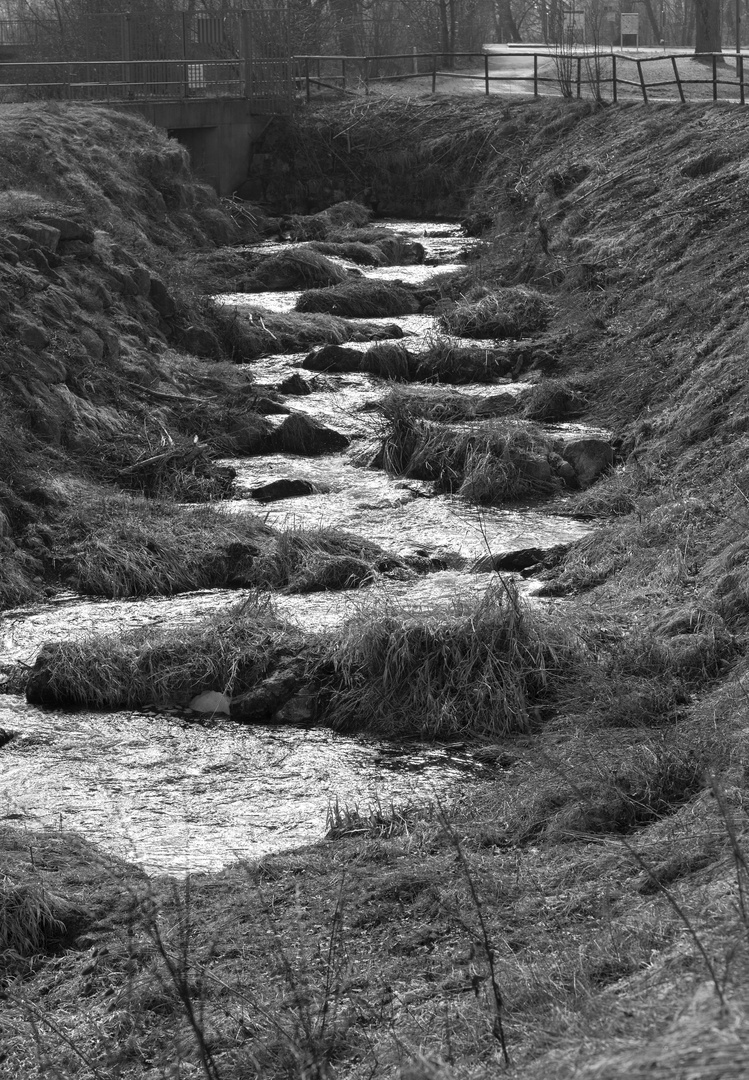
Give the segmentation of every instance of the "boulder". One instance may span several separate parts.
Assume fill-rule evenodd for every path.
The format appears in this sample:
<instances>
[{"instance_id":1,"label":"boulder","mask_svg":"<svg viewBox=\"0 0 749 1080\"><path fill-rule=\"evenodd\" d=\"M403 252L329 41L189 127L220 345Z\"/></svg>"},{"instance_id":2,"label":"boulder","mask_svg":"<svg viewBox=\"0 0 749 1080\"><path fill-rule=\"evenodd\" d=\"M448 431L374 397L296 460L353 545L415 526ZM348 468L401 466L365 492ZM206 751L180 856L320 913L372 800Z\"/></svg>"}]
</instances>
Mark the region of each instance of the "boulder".
<instances>
[{"instance_id":1,"label":"boulder","mask_svg":"<svg viewBox=\"0 0 749 1080\"><path fill-rule=\"evenodd\" d=\"M230 715L232 719L247 723L261 723L271 721L282 707L286 705L297 693L304 684L305 662L297 659L289 661L278 668L270 675L250 690L232 699L230 707Z\"/></svg>"},{"instance_id":2,"label":"boulder","mask_svg":"<svg viewBox=\"0 0 749 1080\"><path fill-rule=\"evenodd\" d=\"M296 479L281 479L250 489L252 498L264 502L278 501L284 499L304 496L317 493L317 489L314 483L306 480Z\"/></svg>"},{"instance_id":3,"label":"boulder","mask_svg":"<svg viewBox=\"0 0 749 1080\"><path fill-rule=\"evenodd\" d=\"M221 347L217 337L209 328L192 325L186 328L181 337L180 345L187 352L200 358L217 359L221 354Z\"/></svg>"},{"instance_id":4,"label":"boulder","mask_svg":"<svg viewBox=\"0 0 749 1080\"><path fill-rule=\"evenodd\" d=\"M61 236L60 230L55 227L36 220L31 222L27 222L19 226L21 232L27 236L33 243L46 250L54 253L57 249Z\"/></svg>"},{"instance_id":5,"label":"boulder","mask_svg":"<svg viewBox=\"0 0 749 1080\"><path fill-rule=\"evenodd\" d=\"M357 372L361 370L362 353L354 349L336 345L326 345L309 353L302 363L302 367L311 371L346 373Z\"/></svg>"},{"instance_id":6,"label":"boulder","mask_svg":"<svg viewBox=\"0 0 749 1080\"><path fill-rule=\"evenodd\" d=\"M273 399L263 395L260 395L252 399L252 408L255 413L262 415L289 415L291 411L288 407Z\"/></svg>"},{"instance_id":7,"label":"boulder","mask_svg":"<svg viewBox=\"0 0 749 1080\"><path fill-rule=\"evenodd\" d=\"M495 571L518 572L541 561L544 555L542 548L533 547L495 554L490 553L477 559L470 568L472 572L484 572Z\"/></svg>"},{"instance_id":8,"label":"boulder","mask_svg":"<svg viewBox=\"0 0 749 1080\"><path fill-rule=\"evenodd\" d=\"M270 440L275 450L309 456L346 449L351 441L343 434L328 428L303 414L290 414L279 427Z\"/></svg>"},{"instance_id":9,"label":"boulder","mask_svg":"<svg viewBox=\"0 0 749 1080\"><path fill-rule=\"evenodd\" d=\"M569 441L565 444L562 450L562 457L571 464L575 471L577 482L581 488L590 486L598 477L613 465L613 449L609 442L599 438L591 437Z\"/></svg>"},{"instance_id":10,"label":"boulder","mask_svg":"<svg viewBox=\"0 0 749 1080\"><path fill-rule=\"evenodd\" d=\"M150 280L149 295L151 302L162 317L166 318L170 318L174 316L176 312L176 306L174 301L166 286L159 278L151 277Z\"/></svg>"},{"instance_id":11,"label":"boulder","mask_svg":"<svg viewBox=\"0 0 749 1080\"><path fill-rule=\"evenodd\" d=\"M289 396L308 396L313 392L309 383L301 377L298 373L294 373L277 386L277 391L282 394Z\"/></svg>"},{"instance_id":12,"label":"boulder","mask_svg":"<svg viewBox=\"0 0 749 1080\"><path fill-rule=\"evenodd\" d=\"M188 708L195 712L206 715L230 715L230 700L224 693L212 690L209 690L193 697L189 703Z\"/></svg>"},{"instance_id":13,"label":"boulder","mask_svg":"<svg viewBox=\"0 0 749 1080\"><path fill-rule=\"evenodd\" d=\"M95 238L93 230L70 219L53 215L40 215L35 219L42 224L57 230L61 241L81 241L86 244L93 244Z\"/></svg>"}]
</instances>

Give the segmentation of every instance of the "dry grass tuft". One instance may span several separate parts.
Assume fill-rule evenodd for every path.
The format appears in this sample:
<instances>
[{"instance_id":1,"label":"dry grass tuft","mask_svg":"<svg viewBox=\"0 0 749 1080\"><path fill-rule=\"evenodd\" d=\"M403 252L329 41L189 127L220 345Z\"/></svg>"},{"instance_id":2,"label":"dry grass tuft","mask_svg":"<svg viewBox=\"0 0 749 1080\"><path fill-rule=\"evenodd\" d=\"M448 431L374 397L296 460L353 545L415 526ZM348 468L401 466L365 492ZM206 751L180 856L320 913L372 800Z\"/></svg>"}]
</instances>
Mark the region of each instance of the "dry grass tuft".
<instances>
[{"instance_id":1,"label":"dry grass tuft","mask_svg":"<svg viewBox=\"0 0 749 1080\"><path fill-rule=\"evenodd\" d=\"M570 668L576 649L575 642L550 620L528 610L512 587L503 583L493 588L472 609L450 617L413 618L399 613L361 616L346 625L339 639L331 645L328 666L326 721L335 728L365 730L396 740L409 737L448 738L471 736L499 737L532 730L539 705L553 695L555 680Z\"/></svg>"},{"instance_id":2,"label":"dry grass tuft","mask_svg":"<svg viewBox=\"0 0 749 1080\"><path fill-rule=\"evenodd\" d=\"M478 429L465 430L452 428L420 419L410 413L408 397L391 395L382 405L387 427L382 446L383 467L390 472L424 480L434 480L439 490L455 492L476 503L493 504L515 499L537 497L553 493L557 485L547 459L551 449L551 439L531 425L513 420L489 420Z\"/></svg>"},{"instance_id":3,"label":"dry grass tuft","mask_svg":"<svg viewBox=\"0 0 749 1080\"><path fill-rule=\"evenodd\" d=\"M417 313L421 306L416 293L410 287L394 282L384 282L371 279L357 278L340 285L320 290L311 290L302 294L296 305L296 311L303 313L319 313L348 318L376 318Z\"/></svg>"},{"instance_id":4,"label":"dry grass tuft","mask_svg":"<svg viewBox=\"0 0 749 1080\"><path fill-rule=\"evenodd\" d=\"M461 300L454 307L440 316L440 326L442 330L459 337L504 339L530 336L544 329L550 320L553 311L551 301L538 291L522 285L500 289L477 300Z\"/></svg>"}]
</instances>

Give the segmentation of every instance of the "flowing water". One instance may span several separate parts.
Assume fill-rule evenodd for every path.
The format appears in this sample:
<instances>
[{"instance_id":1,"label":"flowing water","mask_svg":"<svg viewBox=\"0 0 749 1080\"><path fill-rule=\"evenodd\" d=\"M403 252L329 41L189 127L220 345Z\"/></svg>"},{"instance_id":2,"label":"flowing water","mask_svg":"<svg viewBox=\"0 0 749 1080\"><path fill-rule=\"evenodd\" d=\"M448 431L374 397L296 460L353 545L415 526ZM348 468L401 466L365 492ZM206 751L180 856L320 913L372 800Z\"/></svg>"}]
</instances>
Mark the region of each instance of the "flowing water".
<instances>
[{"instance_id":1,"label":"flowing water","mask_svg":"<svg viewBox=\"0 0 749 1080\"><path fill-rule=\"evenodd\" d=\"M460 749L422 744L395 748L372 739L345 737L323 729L305 730L276 726L250 727L226 721L196 722L177 714L63 712L36 708L15 695L0 696L0 727L16 735L0 752L0 819L30 828L49 827L78 830L106 849L140 863L150 873L217 869L238 857L253 857L322 838L328 809L335 798L341 805L398 804L458 794L468 775L476 779L483 768ZM383 604L415 611L451 610L458 599L483 592L488 575L469 572L472 561L486 554L571 541L585 533L584 524L537 508L475 508L452 496L434 495L429 484L398 479L360 466L363 449L377 437L377 420L365 409L385 393L384 383L368 375L316 375L302 371L314 393L288 399L287 404L350 436L350 452L311 458L279 454L229 462L237 471L236 497L224 504L233 512L259 512L275 527L337 526L368 538L399 554L439 555L447 569L426 576L348 592L276 597L277 611L304 628L334 627L353 614ZM234 606L244 593L217 590L166 598L107 602L65 595L42 607L0 614L0 661L32 663L43 641L154 626L179 626ZM420 283L456 268L470 243L456 226L397 223L397 228L426 247L428 265L365 270L366 276ZM320 493L258 507L250 489L280 478L312 480ZM303 355L266 358L251 365L258 382L273 385L299 369ZM224 303L289 312L299 293L224 296ZM434 331L434 320L424 315L382 320L402 325L409 350L417 351ZM498 391L488 386L467 386L460 393L484 395ZM502 393L522 389L516 384L501 386Z\"/></svg>"}]
</instances>

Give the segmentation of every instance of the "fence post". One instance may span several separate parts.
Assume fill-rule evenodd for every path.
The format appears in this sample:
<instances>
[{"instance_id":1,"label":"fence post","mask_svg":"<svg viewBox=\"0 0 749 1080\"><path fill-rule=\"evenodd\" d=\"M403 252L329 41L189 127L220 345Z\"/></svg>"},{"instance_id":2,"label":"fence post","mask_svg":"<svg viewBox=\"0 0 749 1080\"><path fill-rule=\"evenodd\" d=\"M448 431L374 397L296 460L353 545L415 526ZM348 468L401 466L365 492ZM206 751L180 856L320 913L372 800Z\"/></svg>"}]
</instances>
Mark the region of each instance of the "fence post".
<instances>
[{"instance_id":1,"label":"fence post","mask_svg":"<svg viewBox=\"0 0 749 1080\"><path fill-rule=\"evenodd\" d=\"M369 82L370 61L370 57L365 57L364 61L363 70L363 76L365 92L365 96L369 96L370 91Z\"/></svg>"},{"instance_id":2,"label":"fence post","mask_svg":"<svg viewBox=\"0 0 749 1080\"><path fill-rule=\"evenodd\" d=\"M717 58L715 52L712 55L712 89L713 101L716 101L718 97L717 76Z\"/></svg>"},{"instance_id":3,"label":"fence post","mask_svg":"<svg viewBox=\"0 0 749 1080\"><path fill-rule=\"evenodd\" d=\"M249 99L252 95L252 55L251 38L250 15L248 10L241 10L241 36L242 58L242 72L244 84L243 90L244 90L243 96Z\"/></svg>"},{"instance_id":4,"label":"fence post","mask_svg":"<svg viewBox=\"0 0 749 1080\"><path fill-rule=\"evenodd\" d=\"M310 64L309 57L305 57L305 81L306 101L309 103L311 99Z\"/></svg>"},{"instance_id":5,"label":"fence post","mask_svg":"<svg viewBox=\"0 0 749 1080\"><path fill-rule=\"evenodd\" d=\"M539 93L538 88L538 54L534 52L533 57L533 87L534 97L538 97Z\"/></svg>"},{"instance_id":6,"label":"fence post","mask_svg":"<svg viewBox=\"0 0 749 1080\"><path fill-rule=\"evenodd\" d=\"M642 68L642 61L638 59L636 61L644 102L646 104L648 104L647 91L643 73Z\"/></svg>"},{"instance_id":7,"label":"fence post","mask_svg":"<svg viewBox=\"0 0 749 1080\"><path fill-rule=\"evenodd\" d=\"M576 96L579 100L581 96L581 68L582 58L578 56L577 59L576 89Z\"/></svg>"},{"instance_id":8,"label":"fence post","mask_svg":"<svg viewBox=\"0 0 749 1080\"><path fill-rule=\"evenodd\" d=\"M739 54L737 67L738 67L740 86L740 102L743 106L745 103L745 93L744 72L743 55Z\"/></svg>"},{"instance_id":9,"label":"fence post","mask_svg":"<svg viewBox=\"0 0 749 1080\"><path fill-rule=\"evenodd\" d=\"M676 57L672 55L671 59L673 67L675 79L679 93L681 102L685 104L685 97L677 66Z\"/></svg>"},{"instance_id":10,"label":"fence post","mask_svg":"<svg viewBox=\"0 0 749 1080\"><path fill-rule=\"evenodd\" d=\"M612 53L612 91L613 103L617 103L618 98L617 95L617 61L616 54Z\"/></svg>"},{"instance_id":11,"label":"fence post","mask_svg":"<svg viewBox=\"0 0 749 1080\"><path fill-rule=\"evenodd\" d=\"M346 57L341 57L341 66L342 88L345 92L346 88Z\"/></svg>"},{"instance_id":12,"label":"fence post","mask_svg":"<svg viewBox=\"0 0 749 1080\"><path fill-rule=\"evenodd\" d=\"M484 56L485 78L485 94L488 96L490 92L489 75L489 55L485 53Z\"/></svg>"},{"instance_id":13,"label":"fence post","mask_svg":"<svg viewBox=\"0 0 749 1080\"><path fill-rule=\"evenodd\" d=\"M432 84L431 94L436 94L437 72L437 54L433 54Z\"/></svg>"}]
</instances>

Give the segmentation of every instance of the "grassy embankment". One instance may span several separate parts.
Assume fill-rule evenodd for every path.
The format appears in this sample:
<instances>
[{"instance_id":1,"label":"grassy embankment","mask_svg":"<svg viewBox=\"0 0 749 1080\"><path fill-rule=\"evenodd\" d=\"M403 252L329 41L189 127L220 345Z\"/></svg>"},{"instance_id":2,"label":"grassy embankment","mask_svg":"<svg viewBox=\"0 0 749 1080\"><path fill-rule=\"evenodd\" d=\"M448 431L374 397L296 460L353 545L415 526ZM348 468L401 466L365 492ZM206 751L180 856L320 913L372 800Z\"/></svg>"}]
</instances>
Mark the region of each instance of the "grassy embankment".
<instances>
[{"instance_id":1,"label":"grassy embankment","mask_svg":"<svg viewBox=\"0 0 749 1080\"><path fill-rule=\"evenodd\" d=\"M574 104L358 104L307 119L299 159L326 167L326 138L345 160L345 173L398 195L400 209L460 208L488 233L489 247L466 292L469 303L520 284L541 290L554 306L544 337L556 340L555 388L572 386L588 420L610 425L620 440L623 460L612 476L578 497L577 508L619 517L573 548L545 586L568 597L552 630L525 619L511 596L446 624L414 625L388 616L335 643L327 670L346 724L351 709L428 718L436 731L472 732L466 716L509 717L482 749L488 780L449 807L333 808L326 843L179 885L147 880L63 837L7 834L8 900L23 930L8 942L19 979L6 998L5 1075L155 1076L178 1073L211 1077L481 1078L498 1075L504 1037L516 1075L531 1078L743 1075L748 1017L746 1002L746 636L749 623L747 318L743 294L749 143L743 112L719 107L591 110ZM531 678L514 678L518 658Z\"/></svg>"},{"instance_id":2,"label":"grassy embankment","mask_svg":"<svg viewBox=\"0 0 749 1080\"><path fill-rule=\"evenodd\" d=\"M275 433L265 413L290 411L233 364L265 353L373 337L372 328L325 315L253 316L212 305L203 294L226 283L240 256L228 245L254 237L251 215L232 217L189 172L186 152L139 120L96 109L20 106L3 109L0 152L0 374L0 609L37 598L61 585L109 597L175 592L210 586L284 586L303 564L308 588L316 536L306 532L290 544L249 515L241 520L208 508L198 513L174 502L208 502L229 492L233 474L215 464L215 458L284 450L307 453L305 423L292 417ZM340 280L341 271L323 255L313 251L276 261L276 271L318 284L321 265ZM369 215L356 207L316 217L318 236L345 236L347 220L359 225ZM248 567L259 551L273 548L280 566L296 543L299 555L286 572ZM374 574L380 553L368 563ZM347 555L352 542L340 539ZM331 553L317 544L322 559Z\"/></svg>"}]
</instances>

